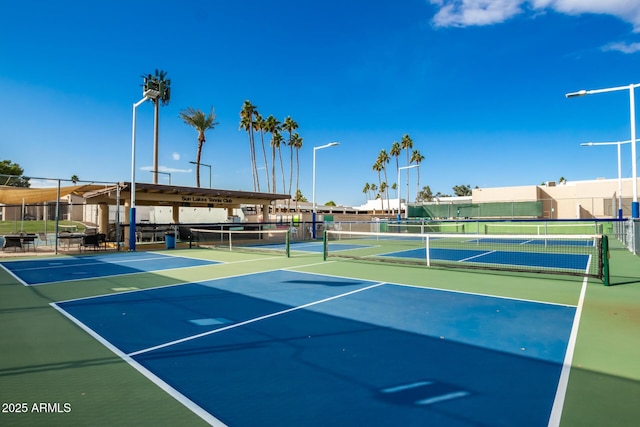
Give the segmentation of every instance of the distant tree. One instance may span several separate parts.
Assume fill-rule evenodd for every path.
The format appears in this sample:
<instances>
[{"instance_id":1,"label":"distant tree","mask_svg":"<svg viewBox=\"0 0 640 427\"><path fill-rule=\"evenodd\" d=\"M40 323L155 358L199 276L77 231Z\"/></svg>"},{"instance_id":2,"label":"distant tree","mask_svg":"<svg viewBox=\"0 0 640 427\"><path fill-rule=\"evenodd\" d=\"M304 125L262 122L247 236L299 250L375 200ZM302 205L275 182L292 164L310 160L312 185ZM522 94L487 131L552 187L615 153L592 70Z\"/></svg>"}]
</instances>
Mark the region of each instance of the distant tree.
<instances>
[{"instance_id":1,"label":"distant tree","mask_svg":"<svg viewBox=\"0 0 640 427\"><path fill-rule=\"evenodd\" d=\"M414 163L418 165L417 178L417 191L419 191L420 183L420 166L421 162L425 159L425 156L421 154L419 150L413 150L410 162L411 161L412 165Z\"/></svg>"},{"instance_id":2,"label":"distant tree","mask_svg":"<svg viewBox=\"0 0 640 427\"><path fill-rule=\"evenodd\" d=\"M406 164L409 165L410 163L409 149L413 149L413 141L409 135L405 134L402 139L400 143L401 148L405 150L406 154ZM406 174L407 200L410 200L410 178L409 169L407 169Z\"/></svg>"},{"instance_id":3,"label":"distant tree","mask_svg":"<svg viewBox=\"0 0 640 427\"><path fill-rule=\"evenodd\" d=\"M200 110L196 110L191 107L180 112L180 116L185 123L193 127L198 133L197 142L198 140L196 160L196 181L197 187L200 187L200 166L201 154L204 142L206 141L205 134L207 130L212 129L218 124L215 121L216 116L214 112L214 108L212 107L210 112L207 116Z\"/></svg>"},{"instance_id":4,"label":"distant tree","mask_svg":"<svg viewBox=\"0 0 640 427\"><path fill-rule=\"evenodd\" d=\"M299 151L303 145L303 139L298 133L294 133L292 137L293 139L293 147L295 148L296 156L296 196L300 190L299 189L300 162L299 161ZM296 201L296 211L297 209L297 199Z\"/></svg>"},{"instance_id":5,"label":"distant tree","mask_svg":"<svg viewBox=\"0 0 640 427\"><path fill-rule=\"evenodd\" d=\"M432 191L429 186L424 186L421 191L417 194L416 198L416 202L428 202L432 201L434 197Z\"/></svg>"},{"instance_id":6,"label":"distant tree","mask_svg":"<svg viewBox=\"0 0 640 427\"><path fill-rule=\"evenodd\" d=\"M23 168L20 167L19 164L11 162L10 160L2 160L0 163L0 185L19 187L30 187L29 178L22 176L24 172Z\"/></svg>"},{"instance_id":7,"label":"distant tree","mask_svg":"<svg viewBox=\"0 0 640 427\"><path fill-rule=\"evenodd\" d=\"M293 172L293 150L295 147L295 142L293 136L293 131L298 129L298 123L293 120L289 115L284 120L282 124L282 129L289 133L289 139L287 143L290 149L289 177L289 188L284 191L289 194L293 193L292 192Z\"/></svg>"},{"instance_id":8,"label":"distant tree","mask_svg":"<svg viewBox=\"0 0 640 427\"><path fill-rule=\"evenodd\" d=\"M372 169L377 172L378 176L379 186L376 187L377 190L379 187L381 192L382 190L382 186L381 173L383 169L383 168L382 164L378 161L377 161L372 165ZM382 211L384 211L384 199L382 199ZM379 193L378 196L382 196ZM378 198L377 196L376 199Z\"/></svg>"},{"instance_id":9,"label":"distant tree","mask_svg":"<svg viewBox=\"0 0 640 427\"><path fill-rule=\"evenodd\" d=\"M454 194L457 196L468 196L472 195L472 191L470 185L457 185L453 187Z\"/></svg>"},{"instance_id":10,"label":"distant tree","mask_svg":"<svg viewBox=\"0 0 640 427\"><path fill-rule=\"evenodd\" d=\"M264 166L265 171L267 187L267 191L271 193L270 187L269 170L267 157L264 140L264 129L265 121L263 117L259 113L256 109L254 113L255 118L253 122L253 131L259 131L261 140L264 161L265 167Z\"/></svg>"},{"instance_id":11,"label":"distant tree","mask_svg":"<svg viewBox=\"0 0 640 427\"><path fill-rule=\"evenodd\" d=\"M369 183L366 183L362 191L366 196L367 201L368 199L368 194L371 188Z\"/></svg>"},{"instance_id":12,"label":"distant tree","mask_svg":"<svg viewBox=\"0 0 640 427\"><path fill-rule=\"evenodd\" d=\"M565 184L567 180L566 179L564 176L561 176L559 179L559 183L561 184Z\"/></svg>"},{"instance_id":13,"label":"distant tree","mask_svg":"<svg viewBox=\"0 0 640 427\"><path fill-rule=\"evenodd\" d=\"M328 206L337 206L335 202L331 200L327 202L323 205Z\"/></svg>"},{"instance_id":14,"label":"distant tree","mask_svg":"<svg viewBox=\"0 0 640 427\"><path fill-rule=\"evenodd\" d=\"M390 211L389 197L388 192L388 179L387 175L386 166L389 162L390 158L387 152L384 149L379 152L377 159L377 162L382 166L382 170L384 174L384 188L381 186L380 190L384 198L386 195L387 203L387 207Z\"/></svg>"},{"instance_id":15,"label":"distant tree","mask_svg":"<svg viewBox=\"0 0 640 427\"><path fill-rule=\"evenodd\" d=\"M245 130L248 134L250 149L250 157L252 170L253 184L254 191L260 191L259 181L257 173L257 168L254 138L254 117L257 113L257 106L252 105L249 100L245 100L240 113L240 129Z\"/></svg>"},{"instance_id":16,"label":"distant tree","mask_svg":"<svg viewBox=\"0 0 640 427\"><path fill-rule=\"evenodd\" d=\"M79 180L78 176L74 174L74 175L70 176L72 177L70 178L73 184L76 185Z\"/></svg>"},{"instance_id":17,"label":"distant tree","mask_svg":"<svg viewBox=\"0 0 640 427\"><path fill-rule=\"evenodd\" d=\"M272 190L275 194L276 190L276 174L275 163L276 153L280 148L280 143L284 140L280 134L281 126L280 128L280 123L272 114L265 120L264 127L265 132L271 133L271 143L270 143L272 150L271 162L272 174L271 176L272 180ZM284 176L283 181L284 183Z\"/></svg>"},{"instance_id":18,"label":"distant tree","mask_svg":"<svg viewBox=\"0 0 640 427\"><path fill-rule=\"evenodd\" d=\"M295 201L298 202L308 202L308 201L304 195L303 197L302 191L298 189L296 192L295 197Z\"/></svg>"}]
</instances>

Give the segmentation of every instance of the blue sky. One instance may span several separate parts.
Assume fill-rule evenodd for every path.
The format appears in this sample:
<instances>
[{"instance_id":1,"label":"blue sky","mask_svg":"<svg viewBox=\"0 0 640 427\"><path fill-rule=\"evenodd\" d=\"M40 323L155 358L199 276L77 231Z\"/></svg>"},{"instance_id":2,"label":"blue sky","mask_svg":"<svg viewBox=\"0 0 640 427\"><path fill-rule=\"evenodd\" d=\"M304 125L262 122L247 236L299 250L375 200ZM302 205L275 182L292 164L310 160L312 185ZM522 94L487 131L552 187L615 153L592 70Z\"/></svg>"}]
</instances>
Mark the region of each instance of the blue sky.
<instances>
[{"instance_id":1,"label":"blue sky","mask_svg":"<svg viewBox=\"0 0 640 427\"><path fill-rule=\"evenodd\" d=\"M625 91L568 99L564 95L568 92L640 83L640 0L404 0L389 2L364 0L311 2L289 0L257 1L184 0L87 2L81 7L74 1L28 1L6 1L0 19L0 157L20 164L28 176L67 178L74 174L84 180L129 181L131 177L131 105L141 98L141 75L166 70L172 86L171 102L160 111L160 170L170 173L174 185L195 186L196 132L180 120L179 111L191 107L208 112L213 105L220 125L208 132L201 162L213 165L213 188L253 190L247 134L238 130L240 108L249 99L265 117L271 114L281 121L289 114L299 125L298 133L305 139L300 153L302 194L312 200L312 147L339 140L339 146L317 152L317 201L351 205L364 203L363 186L379 180L372 168L378 153L408 133L423 156L420 184L449 195L456 184L486 187L538 184L564 177L570 181L617 177L616 147L580 147L580 142L629 140L629 94ZM147 102L138 108L136 180L151 182L153 105ZM623 146L623 176L631 177L630 145ZM398 179L394 160L387 166L390 184ZM415 197L416 173L411 171L411 198ZM201 169L202 185L208 186L208 168ZM159 182L168 184L168 176L160 175Z\"/></svg>"}]
</instances>

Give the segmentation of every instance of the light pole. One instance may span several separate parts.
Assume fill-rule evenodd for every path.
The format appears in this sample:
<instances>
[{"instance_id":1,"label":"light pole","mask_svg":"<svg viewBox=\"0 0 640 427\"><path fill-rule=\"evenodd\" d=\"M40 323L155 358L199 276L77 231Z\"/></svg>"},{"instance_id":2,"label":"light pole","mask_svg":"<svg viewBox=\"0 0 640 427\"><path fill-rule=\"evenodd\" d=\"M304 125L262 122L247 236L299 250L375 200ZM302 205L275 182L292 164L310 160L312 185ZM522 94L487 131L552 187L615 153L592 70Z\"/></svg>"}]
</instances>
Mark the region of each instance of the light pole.
<instances>
[{"instance_id":1,"label":"light pole","mask_svg":"<svg viewBox=\"0 0 640 427\"><path fill-rule=\"evenodd\" d=\"M413 164L415 165L411 165L398 168L398 211L397 220L400 221L401 219L401 187L400 182L401 176L400 171L403 170L408 169L415 168L419 166L418 164ZM405 211L405 220L408 216L408 207Z\"/></svg>"},{"instance_id":2,"label":"light pole","mask_svg":"<svg viewBox=\"0 0 640 427\"><path fill-rule=\"evenodd\" d=\"M312 238L316 240L316 200L315 196L316 190L316 151L322 149L331 147L339 145L339 142L332 142L321 146L313 147L313 165L312 172L313 176L312 189L312 203L313 207L312 218Z\"/></svg>"},{"instance_id":3,"label":"light pole","mask_svg":"<svg viewBox=\"0 0 640 427\"><path fill-rule=\"evenodd\" d=\"M626 141L610 142L590 142L579 144L582 146L594 146L613 145L617 145L618 171L618 219L623 219L622 194L622 178L621 155L621 145L624 144L630 143L632 142L629 140Z\"/></svg>"},{"instance_id":4,"label":"light pole","mask_svg":"<svg viewBox=\"0 0 640 427\"><path fill-rule=\"evenodd\" d=\"M131 200L130 204L129 250L134 252L136 249L136 218L135 195L136 184L135 181L135 154L136 132L136 108L148 100L156 100L160 94L160 91L150 89L143 92L143 98L139 101L133 104L132 129L132 155L131 178Z\"/></svg>"},{"instance_id":5,"label":"light pole","mask_svg":"<svg viewBox=\"0 0 640 427\"><path fill-rule=\"evenodd\" d=\"M211 165L198 162L190 161L189 163L196 165L198 165L205 166L209 168L209 188L212 188L212 179L211 181L212 173L212 169Z\"/></svg>"},{"instance_id":6,"label":"light pole","mask_svg":"<svg viewBox=\"0 0 640 427\"><path fill-rule=\"evenodd\" d=\"M637 218L640 216L638 200L637 175L636 146L636 128L635 105L635 88L640 86L640 83L636 84L631 84L627 86L623 86L610 88L591 90L581 90L577 92L567 93L565 96L569 98L608 92L627 90L629 91L630 107L630 120L631 136L630 141L631 145L632 167L632 172L633 180L632 185L633 189L632 218Z\"/></svg>"},{"instance_id":7,"label":"light pole","mask_svg":"<svg viewBox=\"0 0 640 427\"><path fill-rule=\"evenodd\" d=\"M150 171L151 173L158 174L163 174L168 175L169 179L169 185L171 185L171 173L159 171Z\"/></svg>"}]
</instances>

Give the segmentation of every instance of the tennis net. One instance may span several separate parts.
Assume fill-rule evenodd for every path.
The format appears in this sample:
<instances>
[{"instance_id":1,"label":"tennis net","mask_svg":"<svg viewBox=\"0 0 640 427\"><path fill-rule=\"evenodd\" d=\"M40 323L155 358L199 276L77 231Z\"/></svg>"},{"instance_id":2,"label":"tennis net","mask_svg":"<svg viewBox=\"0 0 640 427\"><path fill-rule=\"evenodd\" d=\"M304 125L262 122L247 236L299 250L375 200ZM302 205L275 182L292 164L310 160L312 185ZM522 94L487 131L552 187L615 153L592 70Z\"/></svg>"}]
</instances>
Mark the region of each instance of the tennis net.
<instances>
[{"instance_id":1,"label":"tennis net","mask_svg":"<svg viewBox=\"0 0 640 427\"><path fill-rule=\"evenodd\" d=\"M332 257L434 266L483 269L582 276L587 276L602 279L607 284L608 269L607 250L607 237L600 235L510 235L383 233L326 230L324 236L324 259Z\"/></svg>"},{"instance_id":2,"label":"tennis net","mask_svg":"<svg viewBox=\"0 0 640 427\"><path fill-rule=\"evenodd\" d=\"M191 237L192 245L203 248L218 249L230 251L262 252L282 254L290 257L290 233L289 229L252 229L248 230L235 227L231 229L203 229L191 228Z\"/></svg>"}]
</instances>

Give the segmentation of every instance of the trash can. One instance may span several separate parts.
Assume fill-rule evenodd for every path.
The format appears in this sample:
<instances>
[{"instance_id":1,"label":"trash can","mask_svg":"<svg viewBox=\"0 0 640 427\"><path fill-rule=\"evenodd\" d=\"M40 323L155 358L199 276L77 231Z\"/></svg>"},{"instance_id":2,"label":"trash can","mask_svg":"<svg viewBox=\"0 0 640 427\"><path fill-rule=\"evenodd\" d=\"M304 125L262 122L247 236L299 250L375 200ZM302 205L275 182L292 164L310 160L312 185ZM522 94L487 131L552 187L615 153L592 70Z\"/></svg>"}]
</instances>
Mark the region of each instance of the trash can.
<instances>
[{"instance_id":1,"label":"trash can","mask_svg":"<svg viewBox=\"0 0 640 427\"><path fill-rule=\"evenodd\" d=\"M166 232L165 235L165 245L166 249L175 249L176 245L176 237L175 232Z\"/></svg>"}]
</instances>

